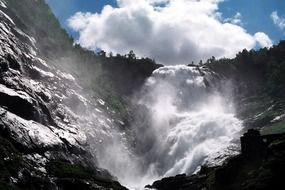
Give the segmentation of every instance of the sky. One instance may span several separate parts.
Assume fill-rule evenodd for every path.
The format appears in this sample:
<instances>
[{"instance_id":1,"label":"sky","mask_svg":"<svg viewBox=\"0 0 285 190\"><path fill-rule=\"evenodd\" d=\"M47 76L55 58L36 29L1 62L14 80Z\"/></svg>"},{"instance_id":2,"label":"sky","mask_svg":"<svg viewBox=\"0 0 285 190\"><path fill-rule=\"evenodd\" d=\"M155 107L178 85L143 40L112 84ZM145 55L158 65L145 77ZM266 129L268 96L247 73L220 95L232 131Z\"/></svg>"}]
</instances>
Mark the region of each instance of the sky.
<instances>
[{"instance_id":1,"label":"sky","mask_svg":"<svg viewBox=\"0 0 285 190\"><path fill-rule=\"evenodd\" d=\"M61 24L75 40L84 47L92 50L101 49L109 52L125 54L132 50L139 56L154 58L157 62L168 65L196 63L212 56L219 58L225 57L230 58L234 57L236 53L245 48L250 49L264 47L269 47L285 38L285 0L46 0L59 20Z\"/></svg>"}]
</instances>

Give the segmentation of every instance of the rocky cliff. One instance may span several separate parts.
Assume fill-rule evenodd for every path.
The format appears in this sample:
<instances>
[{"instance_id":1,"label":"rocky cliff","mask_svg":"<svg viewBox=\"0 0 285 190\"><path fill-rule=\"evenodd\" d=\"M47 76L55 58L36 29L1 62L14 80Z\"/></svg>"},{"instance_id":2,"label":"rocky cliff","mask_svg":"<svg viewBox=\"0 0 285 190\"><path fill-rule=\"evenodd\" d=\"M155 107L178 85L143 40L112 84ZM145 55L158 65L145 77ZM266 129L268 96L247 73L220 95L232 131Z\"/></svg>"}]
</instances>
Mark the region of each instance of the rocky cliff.
<instances>
[{"instance_id":1,"label":"rocky cliff","mask_svg":"<svg viewBox=\"0 0 285 190\"><path fill-rule=\"evenodd\" d=\"M126 189L119 184L107 171L97 167L96 158L86 150L87 142L87 138L86 134L82 132L82 123L86 123L88 110L96 108L98 113L94 119L85 125L91 125L98 126L97 122L100 118L100 112L105 112L99 106L99 98L92 101L83 95L82 88L71 74L65 73L55 66L50 64L45 57L40 56L42 48L34 37L27 34L16 21L21 19L12 11L15 7L11 8L13 1L0 1L0 116L0 189L48 189L52 190L59 189Z\"/></svg>"}]
</instances>

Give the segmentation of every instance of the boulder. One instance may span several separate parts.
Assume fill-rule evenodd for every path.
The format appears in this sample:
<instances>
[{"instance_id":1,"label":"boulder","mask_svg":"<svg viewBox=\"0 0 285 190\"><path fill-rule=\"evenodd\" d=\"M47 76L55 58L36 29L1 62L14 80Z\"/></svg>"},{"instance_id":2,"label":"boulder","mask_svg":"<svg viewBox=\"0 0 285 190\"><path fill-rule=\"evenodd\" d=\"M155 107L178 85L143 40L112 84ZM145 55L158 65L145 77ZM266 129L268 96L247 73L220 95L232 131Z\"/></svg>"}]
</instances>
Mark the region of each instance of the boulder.
<instances>
[{"instance_id":1,"label":"boulder","mask_svg":"<svg viewBox=\"0 0 285 190\"><path fill-rule=\"evenodd\" d=\"M257 158L261 157L264 153L266 147L266 143L264 142L260 132L254 129L250 129L240 138L241 142L241 152L243 157L250 158Z\"/></svg>"}]
</instances>

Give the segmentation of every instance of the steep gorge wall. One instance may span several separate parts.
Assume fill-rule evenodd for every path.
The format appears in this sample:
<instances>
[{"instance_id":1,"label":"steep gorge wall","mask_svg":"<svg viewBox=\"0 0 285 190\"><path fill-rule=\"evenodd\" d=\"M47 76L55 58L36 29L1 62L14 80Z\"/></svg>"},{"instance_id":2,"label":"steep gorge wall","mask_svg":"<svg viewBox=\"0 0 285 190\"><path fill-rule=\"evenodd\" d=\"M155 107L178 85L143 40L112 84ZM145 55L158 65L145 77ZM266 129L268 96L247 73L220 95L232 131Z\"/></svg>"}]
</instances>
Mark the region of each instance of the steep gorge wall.
<instances>
[{"instance_id":1,"label":"steep gorge wall","mask_svg":"<svg viewBox=\"0 0 285 190\"><path fill-rule=\"evenodd\" d=\"M28 34L17 21L18 15L14 14L13 5L16 1L1 1L0 6L0 113L0 138L1 142L0 167L0 189L7 189L71 189L69 187L89 189L125 189L105 170L99 168L96 160L96 156L91 154L87 149L88 133L84 133L83 127L96 128L104 127L98 121L105 120L105 108L99 106L102 100L88 97L83 91L75 78L70 74L64 72L54 65L46 61L46 57L40 56L42 48L34 37ZM90 110L94 111L96 109L98 114L90 115ZM42 1L34 1L36 6ZM112 120L108 125L116 125Z\"/></svg>"}]
</instances>

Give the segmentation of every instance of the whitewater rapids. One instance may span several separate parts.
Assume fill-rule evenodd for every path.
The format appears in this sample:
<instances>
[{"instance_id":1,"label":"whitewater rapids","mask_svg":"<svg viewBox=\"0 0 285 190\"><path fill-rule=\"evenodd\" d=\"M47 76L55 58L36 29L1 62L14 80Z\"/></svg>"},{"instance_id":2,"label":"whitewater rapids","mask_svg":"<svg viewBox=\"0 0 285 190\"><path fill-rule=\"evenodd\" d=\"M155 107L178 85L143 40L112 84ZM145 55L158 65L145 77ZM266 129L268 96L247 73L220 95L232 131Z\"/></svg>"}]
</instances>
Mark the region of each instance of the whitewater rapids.
<instances>
[{"instance_id":1,"label":"whitewater rapids","mask_svg":"<svg viewBox=\"0 0 285 190\"><path fill-rule=\"evenodd\" d=\"M131 189L141 189L143 186L163 177L175 175L183 173L191 174L197 172L202 164L216 165L221 163L227 156L237 153L238 149L237 140L242 127L242 122L236 118L232 99L231 84L226 82L221 83L221 79L217 75L206 68L191 66L168 66L157 69L147 81L141 91L135 96L133 100L137 107L132 125L134 139L131 144L126 137L116 130L108 144L104 144L104 149L97 155L100 166L105 168L118 178L121 183Z\"/></svg>"}]
</instances>

